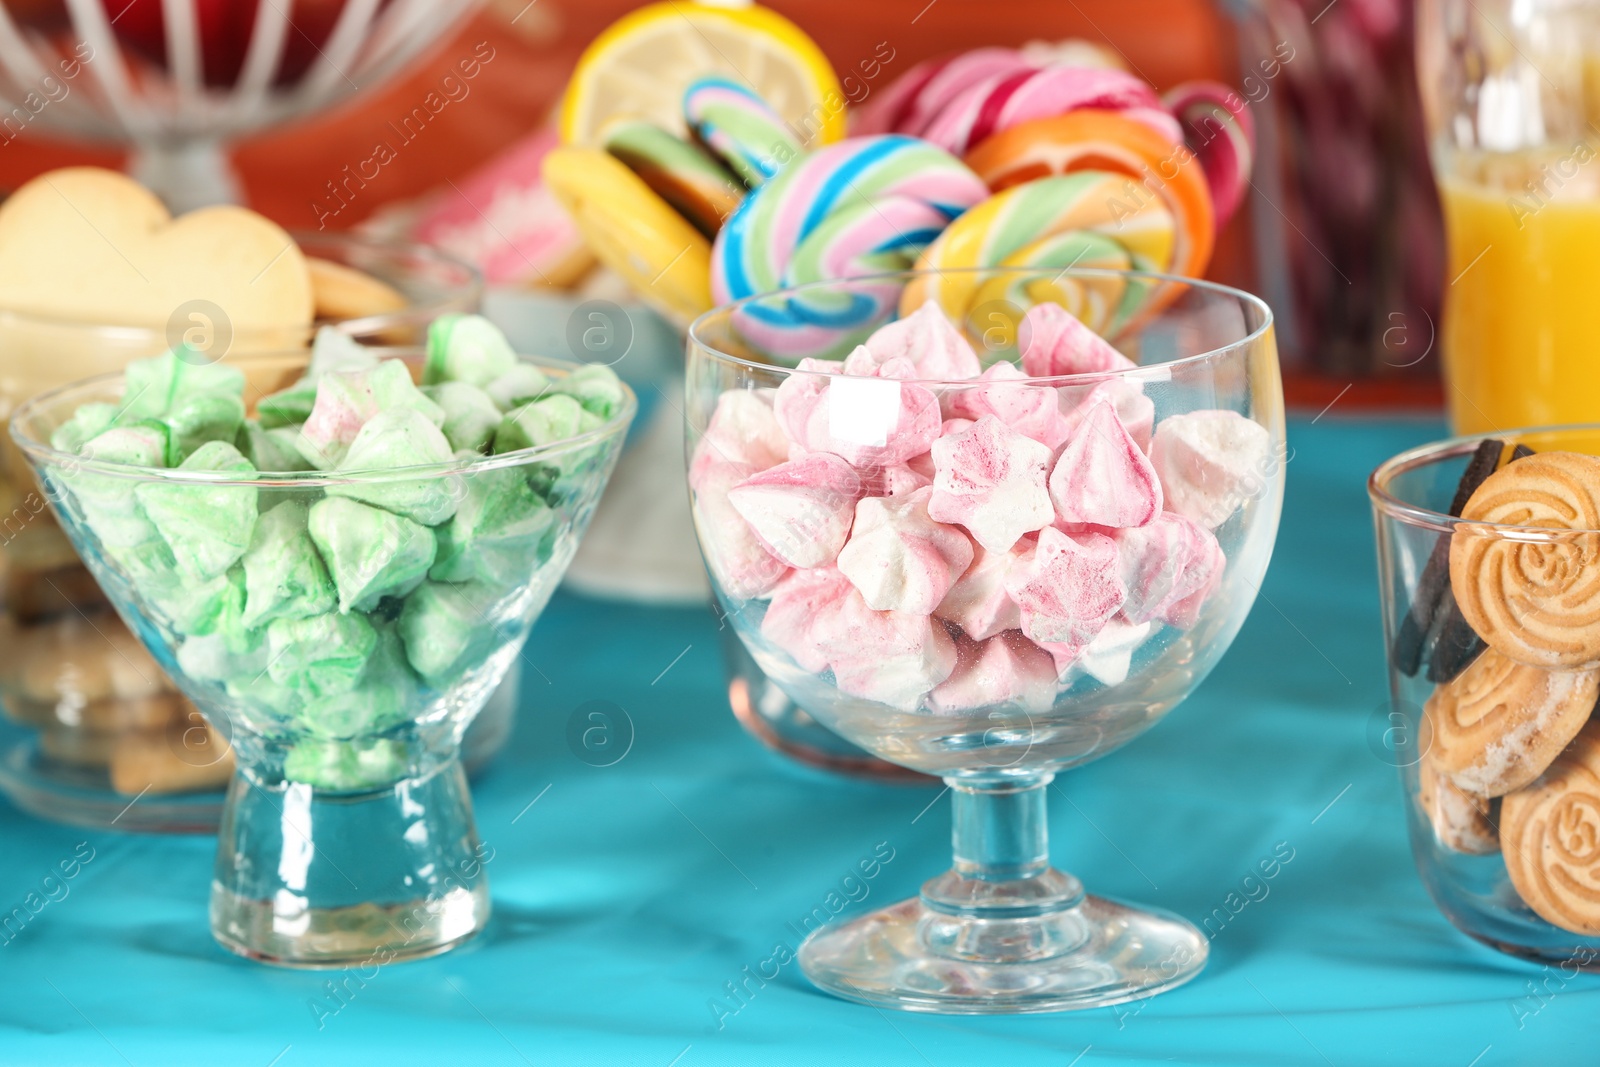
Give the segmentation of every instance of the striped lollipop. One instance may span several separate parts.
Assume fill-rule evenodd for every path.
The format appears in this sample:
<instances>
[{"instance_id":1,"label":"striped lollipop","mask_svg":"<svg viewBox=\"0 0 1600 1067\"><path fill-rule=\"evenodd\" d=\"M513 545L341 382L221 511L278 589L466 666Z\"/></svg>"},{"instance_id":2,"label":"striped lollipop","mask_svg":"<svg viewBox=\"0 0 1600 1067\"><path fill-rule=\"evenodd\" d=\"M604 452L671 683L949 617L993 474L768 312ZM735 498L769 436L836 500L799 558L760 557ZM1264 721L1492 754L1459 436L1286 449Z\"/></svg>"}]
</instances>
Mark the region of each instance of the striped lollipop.
<instances>
[{"instance_id":1,"label":"striped lollipop","mask_svg":"<svg viewBox=\"0 0 1600 1067\"><path fill-rule=\"evenodd\" d=\"M1177 221L1164 199L1153 195L1130 196L1126 174L1088 170L1026 182L996 194L959 218L923 252L916 267L929 271L906 286L900 302L901 315L909 314L932 298L951 319L976 333L981 331L973 313L992 301L1005 301L1020 309L1049 301L1061 304L1097 333L1110 337L1127 324L1147 301L1149 285L1112 276L1088 278L1065 272L1068 267L1155 271L1170 270L1177 245ZM1058 273L1026 277L1019 283L1011 273L989 279L971 268L1030 267Z\"/></svg>"},{"instance_id":2,"label":"striped lollipop","mask_svg":"<svg viewBox=\"0 0 1600 1067\"><path fill-rule=\"evenodd\" d=\"M1247 105L1238 93L1221 84L1199 81L1176 86L1164 95L1163 102L1182 125L1186 143L1199 159L1209 184L1218 228L1227 222L1241 202L1247 185L1254 155L1254 126Z\"/></svg>"},{"instance_id":3,"label":"striped lollipop","mask_svg":"<svg viewBox=\"0 0 1600 1067\"><path fill-rule=\"evenodd\" d=\"M996 77L1035 70L1044 65L1027 58L1019 50L1000 47L988 47L922 61L886 88L872 95L852 117L852 132L858 135L901 133L919 136L950 102L972 87Z\"/></svg>"},{"instance_id":4,"label":"striped lollipop","mask_svg":"<svg viewBox=\"0 0 1600 1067\"><path fill-rule=\"evenodd\" d=\"M1133 202L1159 196L1177 221L1171 266L1172 272L1198 277L1204 272L1214 245L1215 223L1206 175L1196 156L1185 147L1176 146L1146 125L1123 113L1085 108L1057 117L1029 121L992 136L967 155L965 161L995 192L1044 176L1087 170L1113 171L1127 175L1122 197Z\"/></svg>"},{"instance_id":5,"label":"striped lollipop","mask_svg":"<svg viewBox=\"0 0 1600 1067\"><path fill-rule=\"evenodd\" d=\"M707 76L691 82L685 91L683 105L686 122L698 140L737 174L747 187L754 188L774 176L782 166L800 154L801 145L781 118L765 100L746 85L723 76Z\"/></svg>"}]
</instances>

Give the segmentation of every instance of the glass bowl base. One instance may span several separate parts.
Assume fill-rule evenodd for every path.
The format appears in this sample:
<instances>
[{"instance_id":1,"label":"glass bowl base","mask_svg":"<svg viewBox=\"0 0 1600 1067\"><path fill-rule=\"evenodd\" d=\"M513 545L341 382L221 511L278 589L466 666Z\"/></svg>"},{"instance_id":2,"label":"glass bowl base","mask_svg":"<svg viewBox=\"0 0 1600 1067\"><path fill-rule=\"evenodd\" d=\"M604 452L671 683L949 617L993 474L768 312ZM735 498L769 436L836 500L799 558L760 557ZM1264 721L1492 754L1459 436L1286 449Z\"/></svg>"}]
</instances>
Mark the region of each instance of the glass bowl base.
<instances>
[{"instance_id":1,"label":"glass bowl base","mask_svg":"<svg viewBox=\"0 0 1600 1067\"><path fill-rule=\"evenodd\" d=\"M1200 930L1181 918L1156 910L1142 910L1095 896L1085 896L1071 908L1027 919L965 919L970 925L1006 924L1004 942L1018 947L1017 960L983 959L937 953L930 945L930 933L945 946L964 942L943 936L953 918L930 908L918 897L810 935L798 951L802 970L817 987L845 999L883 1008L946 1014L1011 1014L1057 1012L1102 1007L1151 996L1186 983L1204 969L1209 943ZM1040 958L1037 948L1053 944L1061 950ZM963 943L998 943L979 935ZM1076 930L1078 936L1062 939L1066 930Z\"/></svg>"},{"instance_id":2,"label":"glass bowl base","mask_svg":"<svg viewBox=\"0 0 1600 1067\"><path fill-rule=\"evenodd\" d=\"M0 751L0 789L21 809L44 819L92 828L153 833L214 833L224 804L222 789L189 793L124 795L111 788L109 776L103 768L69 766L55 761L40 751L36 741L28 738Z\"/></svg>"},{"instance_id":3,"label":"glass bowl base","mask_svg":"<svg viewBox=\"0 0 1600 1067\"><path fill-rule=\"evenodd\" d=\"M381 905L366 903L352 906L312 909L299 913L288 927L275 912L274 901L243 898L213 882L211 901L211 931L221 946L238 955L261 962L300 969L356 967L366 969L404 960L423 958L444 952L474 937L488 921L491 906L486 882L480 881L474 887L453 889L441 896Z\"/></svg>"}]
</instances>

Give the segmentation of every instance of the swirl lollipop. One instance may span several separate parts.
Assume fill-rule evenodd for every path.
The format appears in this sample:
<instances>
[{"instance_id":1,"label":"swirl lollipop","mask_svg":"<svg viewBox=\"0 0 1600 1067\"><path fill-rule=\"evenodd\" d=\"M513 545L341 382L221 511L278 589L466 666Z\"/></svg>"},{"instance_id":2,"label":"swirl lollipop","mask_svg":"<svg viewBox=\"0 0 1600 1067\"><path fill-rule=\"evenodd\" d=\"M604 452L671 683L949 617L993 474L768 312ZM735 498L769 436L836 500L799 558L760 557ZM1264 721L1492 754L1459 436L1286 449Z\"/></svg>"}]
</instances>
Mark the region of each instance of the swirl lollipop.
<instances>
[{"instance_id":1,"label":"swirl lollipop","mask_svg":"<svg viewBox=\"0 0 1600 1067\"><path fill-rule=\"evenodd\" d=\"M1586 727L1543 776L1527 788L1504 797L1500 833L1506 869L1518 894L1539 916L1562 929L1588 936L1600 936L1600 725Z\"/></svg>"},{"instance_id":2,"label":"swirl lollipop","mask_svg":"<svg viewBox=\"0 0 1600 1067\"><path fill-rule=\"evenodd\" d=\"M1123 174L1090 170L1023 183L991 197L956 220L923 253L917 264L924 271L905 288L899 308L905 316L933 299L952 320L974 330L974 313L994 300L1022 308L1045 302L1061 304L1097 333L1108 337L1126 325L1145 304L1148 288L1134 279L1063 274L1058 281L1031 280L1025 294L1012 291L1014 272L1001 272L995 281L966 269L1010 266L1046 268L1091 267L1164 271L1171 267L1177 242L1176 219L1163 200L1150 193L1130 195L1131 181Z\"/></svg>"},{"instance_id":3,"label":"swirl lollipop","mask_svg":"<svg viewBox=\"0 0 1600 1067\"><path fill-rule=\"evenodd\" d=\"M1211 193L1217 226L1225 224L1237 208L1248 184L1254 153L1254 125L1245 102L1233 89L1216 83L1197 81L1176 86L1163 95L1163 103L1182 125L1186 145L1195 153L1205 173Z\"/></svg>"},{"instance_id":4,"label":"swirl lollipop","mask_svg":"<svg viewBox=\"0 0 1600 1067\"><path fill-rule=\"evenodd\" d=\"M683 107L686 120L697 139L738 175L747 187L755 188L774 176L782 165L800 154L802 147L777 113L764 99L747 86L726 77L710 76L693 81L685 90Z\"/></svg>"},{"instance_id":5,"label":"swirl lollipop","mask_svg":"<svg viewBox=\"0 0 1600 1067\"><path fill-rule=\"evenodd\" d=\"M1492 474L1473 494L1462 513L1463 523L1452 538L1450 553L1451 585L1461 612L1473 629L1494 649L1519 662L1549 669L1589 669L1600 666L1600 532L1600 498L1600 459L1570 452L1547 452L1521 459ZM1579 532L1565 536L1525 539L1474 523Z\"/></svg>"}]
</instances>

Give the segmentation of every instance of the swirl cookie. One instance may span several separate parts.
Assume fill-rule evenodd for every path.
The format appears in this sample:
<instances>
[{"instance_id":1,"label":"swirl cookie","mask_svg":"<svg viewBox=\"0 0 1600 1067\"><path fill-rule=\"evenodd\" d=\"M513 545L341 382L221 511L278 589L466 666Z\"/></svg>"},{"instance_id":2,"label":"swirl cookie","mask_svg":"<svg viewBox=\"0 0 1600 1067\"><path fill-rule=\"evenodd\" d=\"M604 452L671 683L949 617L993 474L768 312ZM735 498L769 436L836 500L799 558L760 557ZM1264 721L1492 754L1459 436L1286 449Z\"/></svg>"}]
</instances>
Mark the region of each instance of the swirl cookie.
<instances>
[{"instance_id":1,"label":"swirl cookie","mask_svg":"<svg viewBox=\"0 0 1600 1067\"><path fill-rule=\"evenodd\" d=\"M1553 530L1600 531L1600 459L1575 453L1551 452L1528 457L1493 473L1472 495L1461 516L1465 520L1452 537L1450 555L1451 585L1461 612L1474 629L1492 648L1521 663L1556 670L1589 669L1600 665L1600 533L1580 532L1547 541L1518 540L1472 523L1486 523Z\"/></svg>"},{"instance_id":2,"label":"swirl cookie","mask_svg":"<svg viewBox=\"0 0 1600 1067\"><path fill-rule=\"evenodd\" d=\"M1501 838L1503 855L1510 878L1519 895L1539 916L1562 929L1588 936L1600 936L1600 723L1584 731L1533 785L1506 796L1502 806Z\"/></svg>"},{"instance_id":3,"label":"swirl cookie","mask_svg":"<svg viewBox=\"0 0 1600 1067\"><path fill-rule=\"evenodd\" d=\"M1432 826L1436 838L1442 846L1457 852L1479 855L1496 852L1500 848L1498 835L1491 812L1491 801L1460 789L1438 773L1432 762L1424 759L1419 767L1420 780L1417 801Z\"/></svg>"},{"instance_id":4,"label":"swirl cookie","mask_svg":"<svg viewBox=\"0 0 1600 1067\"><path fill-rule=\"evenodd\" d=\"M1452 682L1438 687L1425 705L1424 714L1431 739L1426 757L1440 774L1465 791L1485 797L1500 796L1524 786L1538 777L1585 725L1600 693L1600 671L1574 672L1547 671L1516 662L1490 648Z\"/></svg>"}]
</instances>

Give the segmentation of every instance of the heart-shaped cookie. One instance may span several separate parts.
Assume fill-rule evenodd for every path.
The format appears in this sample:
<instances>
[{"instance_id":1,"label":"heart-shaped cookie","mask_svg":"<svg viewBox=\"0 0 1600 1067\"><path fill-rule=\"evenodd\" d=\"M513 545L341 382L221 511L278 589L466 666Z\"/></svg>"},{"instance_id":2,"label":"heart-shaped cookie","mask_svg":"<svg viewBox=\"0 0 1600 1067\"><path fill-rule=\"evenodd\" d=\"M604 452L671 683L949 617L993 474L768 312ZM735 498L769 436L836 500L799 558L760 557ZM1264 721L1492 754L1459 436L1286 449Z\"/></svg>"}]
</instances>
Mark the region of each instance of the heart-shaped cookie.
<instances>
[{"instance_id":1,"label":"heart-shaped cookie","mask_svg":"<svg viewBox=\"0 0 1600 1067\"><path fill-rule=\"evenodd\" d=\"M176 310L188 302L206 300L222 308L236 332L309 324L312 312L311 287L304 258L285 230L250 210L231 206L208 207L174 219L156 197L132 180L114 171L87 167L56 170L29 181L0 207L0 308L71 321L164 327Z\"/></svg>"}]
</instances>

